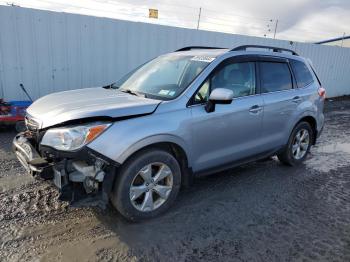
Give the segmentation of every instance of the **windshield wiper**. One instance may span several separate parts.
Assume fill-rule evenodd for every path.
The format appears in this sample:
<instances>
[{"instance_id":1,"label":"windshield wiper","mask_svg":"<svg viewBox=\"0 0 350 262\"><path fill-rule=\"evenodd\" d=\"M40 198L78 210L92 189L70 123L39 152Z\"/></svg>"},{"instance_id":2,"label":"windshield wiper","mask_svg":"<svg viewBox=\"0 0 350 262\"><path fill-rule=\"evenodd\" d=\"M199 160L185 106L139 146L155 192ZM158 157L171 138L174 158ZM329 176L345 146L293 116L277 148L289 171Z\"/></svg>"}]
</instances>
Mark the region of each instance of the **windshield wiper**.
<instances>
[{"instance_id":1,"label":"windshield wiper","mask_svg":"<svg viewBox=\"0 0 350 262\"><path fill-rule=\"evenodd\" d=\"M119 91L124 92L132 95L145 97L146 99L146 95L144 94L140 94L142 93L135 92L129 89L123 89Z\"/></svg>"}]
</instances>

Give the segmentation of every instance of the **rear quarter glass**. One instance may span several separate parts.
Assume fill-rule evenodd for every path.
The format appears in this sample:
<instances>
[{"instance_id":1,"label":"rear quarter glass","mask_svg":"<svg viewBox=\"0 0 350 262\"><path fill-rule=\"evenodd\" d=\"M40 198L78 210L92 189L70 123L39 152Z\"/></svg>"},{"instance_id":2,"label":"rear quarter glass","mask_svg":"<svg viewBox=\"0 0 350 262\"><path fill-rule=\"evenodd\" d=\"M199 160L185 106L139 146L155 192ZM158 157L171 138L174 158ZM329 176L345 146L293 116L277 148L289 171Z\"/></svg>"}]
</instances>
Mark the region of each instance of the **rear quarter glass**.
<instances>
[{"instance_id":1,"label":"rear quarter glass","mask_svg":"<svg viewBox=\"0 0 350 262\"><path fill-rule=\"evenodd\" d=\"M308 85L314 81L314 79L311 72L309 68L304 62L296 60L291 60L290 62L293 72L295 76L298 88L302 88Z\"/></svg>"}]
</instances>

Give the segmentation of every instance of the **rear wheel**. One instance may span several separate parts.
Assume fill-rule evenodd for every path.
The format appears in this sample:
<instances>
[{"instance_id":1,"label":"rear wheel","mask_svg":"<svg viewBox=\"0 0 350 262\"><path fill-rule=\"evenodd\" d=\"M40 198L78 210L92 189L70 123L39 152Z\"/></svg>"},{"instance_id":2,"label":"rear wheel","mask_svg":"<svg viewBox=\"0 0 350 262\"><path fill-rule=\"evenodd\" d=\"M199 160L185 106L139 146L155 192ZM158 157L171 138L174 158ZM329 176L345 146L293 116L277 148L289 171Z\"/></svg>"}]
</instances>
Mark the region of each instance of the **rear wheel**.
<instances>
[{"instance_id":1,"label":"rear wheel","mask_svg":"<svg viewBox=\"0 0 350 262\"><path fill-rule=\"evenodd\" d=\"M111 197L111 201L118 211L127 219L133 221L138 221L156 216L168 209L174 201L179 191L181 183L181 170L178 162L173 155L165 151L156 149L143 151L135 155L124 164L117 176L116 183Z\"/></svg>"},{"instance_id":2,"label":"rear wheel","mask_svg":"<svg viewBox=\"0 0 350 262\"><path fill-rule=\"evenodd\" d=\"M311 127L309 123L305 122L300 122L293 130L291 134L287 145L283 151L277 155L281 162L288 165L293 166L302 162L305 160L310 149L313 139L313 132Z\"/></svg>"}]
</instances>

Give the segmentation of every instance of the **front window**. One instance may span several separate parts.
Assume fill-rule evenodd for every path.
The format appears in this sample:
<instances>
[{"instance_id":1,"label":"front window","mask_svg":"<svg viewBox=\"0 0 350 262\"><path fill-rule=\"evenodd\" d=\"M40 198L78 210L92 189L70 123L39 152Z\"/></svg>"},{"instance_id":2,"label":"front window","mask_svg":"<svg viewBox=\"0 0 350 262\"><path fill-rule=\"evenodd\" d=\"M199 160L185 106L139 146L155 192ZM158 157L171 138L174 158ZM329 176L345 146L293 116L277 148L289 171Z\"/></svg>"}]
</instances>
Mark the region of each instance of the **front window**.
<instances>
[{"instance_id":1,"label":"front window","mask_svg":"<svg viewBox=\"0 0 350 262\"><path fill-rule=\"evenodd\" d=\"M130 73L125 77L124 77L116 84L121 92L122 91L137 94L141 94L147 97L165 100L170 100L175 98L185 90L189 85L203 70L208 64L214 60L214 57L172 54L167 54L159 57L143 65Z\"/></svg>"},{"instance_id":2,"label":"front window","mask_svg":"<svg viewBox=\"0 0 350 262\"><path fill-rule=\"evenodd\" d=\"M213 90L217 88L224 88L232 90L235 98L252 95L256 94L255 71L255 62L238 62L236 63L231 63L224 66L218 70L210 77L205 81L196 94L194 98L195 103L206 103L209 97L209 93Z\"/></svg>"}]
</instances>

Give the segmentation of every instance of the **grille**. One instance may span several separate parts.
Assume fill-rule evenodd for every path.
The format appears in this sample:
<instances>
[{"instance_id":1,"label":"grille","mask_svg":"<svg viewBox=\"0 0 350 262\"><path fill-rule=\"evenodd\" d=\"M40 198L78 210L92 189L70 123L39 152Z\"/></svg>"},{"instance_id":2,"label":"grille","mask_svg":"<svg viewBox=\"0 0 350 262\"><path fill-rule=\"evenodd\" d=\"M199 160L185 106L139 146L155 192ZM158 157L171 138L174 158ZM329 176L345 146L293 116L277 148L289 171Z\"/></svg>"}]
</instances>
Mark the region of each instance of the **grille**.
<instances>
[{"instance_id":1,"label":"grille","mask_svg":"<svg viewBox=\"0 0 350 262\"><path fill-rule=\"evenodd\" d=\"M39 129L39 122L32 117L28 114L25 117L25 123L27 127L28 130L35 131Z\"/></svg>"}]
</instances>

